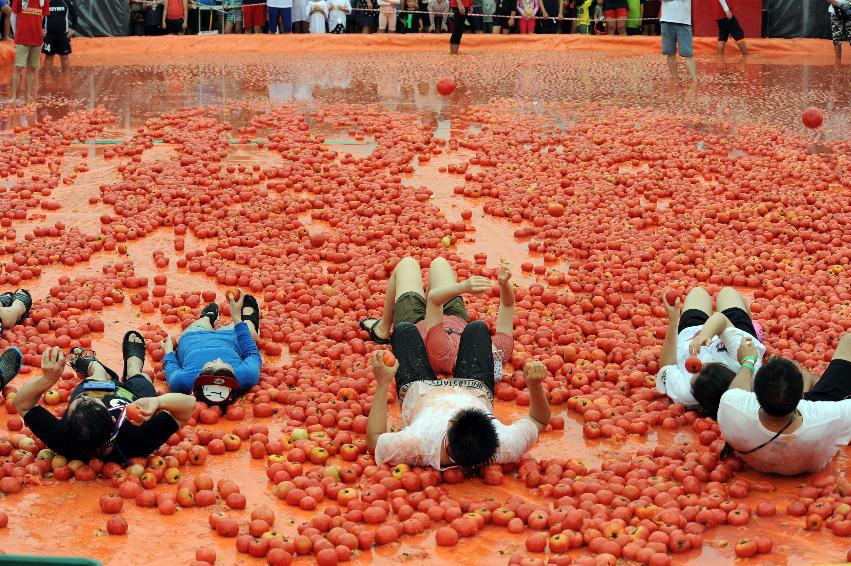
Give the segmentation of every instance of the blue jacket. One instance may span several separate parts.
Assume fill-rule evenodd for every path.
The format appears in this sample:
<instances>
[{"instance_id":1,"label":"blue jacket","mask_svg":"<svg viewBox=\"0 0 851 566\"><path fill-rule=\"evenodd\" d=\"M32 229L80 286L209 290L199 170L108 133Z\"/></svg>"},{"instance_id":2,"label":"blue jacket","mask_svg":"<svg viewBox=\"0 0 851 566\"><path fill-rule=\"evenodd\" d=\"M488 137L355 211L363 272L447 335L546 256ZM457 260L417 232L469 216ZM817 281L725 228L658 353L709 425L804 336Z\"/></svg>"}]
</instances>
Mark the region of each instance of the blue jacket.
<instances>
[{"instance_id":1,"label":"blue jacket","mask_svg":"<svg viewBox=\"0 0 851 566\"><path fill-rule=\"evenodd\" d=\"M167 384L171 392L191 393L196 379L205 365L219 358L225 363L233 367L235 378L239 382L241 391L246 391L259 382L262 359L258 348L245 323L240 321L233 329L223 329L215 331L197 331L184 334L180 339L176 351L168 353L164 356L163 361Z\"/></svg>"}]
</instances>

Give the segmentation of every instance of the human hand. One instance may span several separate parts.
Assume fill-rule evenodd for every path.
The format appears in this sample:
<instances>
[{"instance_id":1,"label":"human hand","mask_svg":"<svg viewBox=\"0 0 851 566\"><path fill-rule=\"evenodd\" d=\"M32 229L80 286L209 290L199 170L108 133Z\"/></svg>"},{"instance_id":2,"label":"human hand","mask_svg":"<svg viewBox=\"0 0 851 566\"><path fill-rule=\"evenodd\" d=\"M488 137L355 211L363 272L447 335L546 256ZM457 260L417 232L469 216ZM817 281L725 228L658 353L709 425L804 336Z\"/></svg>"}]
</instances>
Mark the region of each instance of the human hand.
<instances>
[{"instance_id":1,"label":"human hand","mask_svg":"<svg viewBox=\"0 0 851 566\"><path fill-rule=\"evenodd\" d=\"M466 14L466 8L463 4L459 2L458 4L458 8L459 12L462 16L465 16Z\"/></svg>"},{"instance_id":2,"label":"human hand","mask_svg":"<svg viewBox=\"0 0 851 566\"><path fill-rule=\"evenodd\" d=\"M465 281L465 291L471 293L482 293L488 291L492 288L492 282L488 278L480 276L473 276Z\"/></svg>"},{"instance_id":3,"label":"human hand","mask_svg":"<svg viewBox=\"0 0 851 566\"><path fill-rule=\"evenodd\" d=\"M66 30L66 35L68 39L70 39L76 35L76 32L72 29L68 28L70 29Z\"/></svg>"},{"instance_id":4,"label":"human hand","mask_svg":"<svg viewBox=\"0 0 851 566\"><path fill-rule=\"evenodd\" d=\"M388 386L394 378L399 367L398 361L395 361L394 366L387 366L384 362L385 350L375 350L371 356L371 365L379 385Z\"/></svg>"},{"instance_id":5,"label":"human hand","mask_svg":"<svg viewBox=\"0 0 851 566\"><path fill-rule=\"evenodd\" d=\"M733 15L732 11L728 10L725 11L725 12L727 19L732 19L733 17Z\"/></svg>"},{"instance_id":6,"label":"human hand","mask_svg":"<svg viewBox=\"0 0 851 566\"><path fill-rule=\"evenodd\" d=\"M505 260L501 260L500 264L500 268L498 276L498 281L501 286L505 286L508 285L512 275L511 269L511 265Z\"/></svg>"},{"instance_id":7,"label":"human hand","mask_svg":"<svg viewBox=\"0 0 851 566\"><path fill-rule=\"evenodd\" d=\"M163 22L161 27L162 27L163 30L166 30L167 28L167 26L165 22Z\"/></svg>"},{"instance_id":8,"label":"human hand","mask_svg":"<svg viewBox=\"0 0 851 566\"><path fill-rule=\"evenodd\" d=\"M188 29L188 24L185 20L182 25L182 28L184 31Z\"/></svg>"},{"instance_id":9,"label":"human hand","mask_svg":"<svg viewBox=\"0 0 851 566\"><path fill-rule=\"evenodd\" d=\"M172 337L169 335L167 335L161 344L161 348L166 354L174 352L174 345Z\"/></svg>"},{"instance_id":10,"label":"human hand","mask_svg":"<svg viewBox=\"0 0 851 566\"><path fill-rule=\"evenodd\" d=\"M235 299L232 293L228 291L227 298L229 302L230 314L232 320L234 324L236 324L242 321L242 311L245 294L240 292L239 300Z\"/></svg>"},{"instance_id":11,"label":"human hand","mask_svg":"<svg viewBox=\"0 0 851 566\"><path fill-rule=\"evenodd\" d=\"M138 425L139 423L148 421L159 409L159 397L149 397L138 399L131 404L139 409L137 413L138 419L134 419Z\"/></svg>"},{"instance_id":12,"label":"human hand","mask_svg":"<svg viewBox=\"0 0 851 566\"><path fill-rule=\"evenodd\" d=\"M54 385L58 381L62 374L65 362L65 355L59 347L53 347L43 351L41 366L44 379Z\"/></svg>"},{"instance_id":13,"label":"human hand","mask_svg":"<svg viewBox=\"0 0 851 566\"><path fill-rule=\"evenodd\" d=\"M678 316L680 311L680 301L679 296L673 305L667 302L666 292L663 290L661 294L661 300L664 308L669 319L672 319Z\"/></svg>"},{"instance_id":14,"label":"human hand","mask_svg":"<svg viewBox=\"0 0 851 566\"><path fill-rule=\"evenodd\" d=\"M708 345L712 342L712 338L708 338L703 336L702 332L699 332L691 341L689 345L689 352L691 356L696 356L701 348Z\"/></svg>"},{"instance_id":15,"label":"human hand","mask_svg":"<svg viewBox=\"0 0 851 566\"><path fill-rule=\"evenodd\" d=\"M756 347L752 338L747 337L742 340L737 353L737 359L740 363L746 357L751 357L758 358L758 351Z\"/></svg>"},{"instance_id":16,"label":"human hand","mask_svg":"<svg viewBox=\"0 0 851 566\"><path fill-rule=\"evenodd\" d=\"M541 361L533 360L526 363L524 367L524 377L528 386L531 385L540 386L542 382L547 376L547 368Z\"/></svg>"}]
</instances>

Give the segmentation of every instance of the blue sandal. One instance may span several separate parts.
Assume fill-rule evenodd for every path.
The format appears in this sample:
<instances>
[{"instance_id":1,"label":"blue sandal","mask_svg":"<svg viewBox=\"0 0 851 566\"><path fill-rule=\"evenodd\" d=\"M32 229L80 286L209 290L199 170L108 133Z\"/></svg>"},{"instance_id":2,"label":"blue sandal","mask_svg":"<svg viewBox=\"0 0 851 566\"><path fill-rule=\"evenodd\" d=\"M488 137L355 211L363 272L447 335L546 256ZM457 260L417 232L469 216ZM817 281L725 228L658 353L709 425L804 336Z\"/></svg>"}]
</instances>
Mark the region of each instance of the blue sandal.
<instances>
[{"instance_id":1,"label":"blue sandal","mask_svg":"<svg viewBox=\"0 0 851 566\"><path fill-rule=\"evenodd\" d=\"M31 295L27 290L23 289L18 289L13 295L13 304L16 300L22 302L25 306L25 311L19 318L16 323L17 326L23 323L29 315L33 303Z\"/></svg>"}]
</instances>

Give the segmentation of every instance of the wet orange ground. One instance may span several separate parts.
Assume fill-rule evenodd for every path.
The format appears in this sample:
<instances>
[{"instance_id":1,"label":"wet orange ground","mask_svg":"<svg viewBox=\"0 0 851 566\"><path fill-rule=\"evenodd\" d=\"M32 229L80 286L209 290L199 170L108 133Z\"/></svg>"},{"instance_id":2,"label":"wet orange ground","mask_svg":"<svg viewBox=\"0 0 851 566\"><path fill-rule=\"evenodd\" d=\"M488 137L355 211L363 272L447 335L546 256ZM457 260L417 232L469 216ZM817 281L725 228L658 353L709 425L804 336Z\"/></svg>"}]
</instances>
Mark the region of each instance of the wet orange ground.
<instances>
[{"instance_id":1,"label":"wet orange ground","mask_svg":"<svg viewBox=\"0 0 851 566\"><path fill-rule=\"evenodd\" d=\"M696 89L668 83L662 58L643 49L602 55L587 52L526 49L521 52L478 49L452 60L431 51L401 54L391 47L372 46L367 54L324 48L321 53L303 53L306 37L291 44L292 53L231 54L220 39L214 49L194 50L209 39L160 40L168 51L104 54L116 40L93 40L90 55L85 41L75 44L77 66L69 77L47 75L43 80L45 96L36 108L2 111L5 141L14 127L24 128L47 116L60 117L73 110L103 105L118 121L90 143L74 143L61 162L64 172L85 161L89 169L52 193L60 210L36 213L15 225L19 240L33 227L63 222L85 233L99 233L100 215L112 212L103 202L90 206L87 198L98 195L100 185L118 182L117 160L105 161L102 152L112 142L128 139L143 120L180 107L213 107L223 121L239 127L267 109L283 104L314 110L342 102L410 114L434 127L439 137L458 136L454 116L492 101L512 101L519 112L539 113L541 120L550 120L559 105L593 108L614 105L638 115L649 110L729 121L733 130L759 124L814 142L849 139L851 79L847 66L836 70L805 50L776 66L757 55L745 65L735 55L722 62L708 57L700 58L701 85ZM213 509L181 509L170 518L126 500L123 513L130 526L127 537L111 537L104 532L106 517L98 511L98 497L114 490L103 483L56 483L40 486L3 499L0 506L10 517L9 527L0 532L0 548L8 553L91 556L107 564L182 564L190 562L198 545L214 545L221 564L258 564L262 561L237 554L232 541L211 533L206 518ZM782 513L743 528L723 527L706 532L704 549L676 557L676 563L733 564L733 543L756 532L774 536L775 553L743 563L793 564L843 561L849 543L828 533L803 531L801 522ZM451 222L459 219L462 208L473 208L475 232L457 248L470 261L476 252L487 252L489 265L502 256L517 265L526 260L541 263L541 257L528 252L525 242L511 237L515 224L483 214L480 202L452 194L460 178L440 171L440 167L469 158L473 153L459 149L419 165L405 184L426 186L434 192L434 202ZM452 549L436 548L433 533L403 538L403 542L359 555L353 563L504 564L525 539L488 526L480 535ZM244 449L233 455L210 457L205 467L185 469L188 477L204 470L216 479L234 478L248 498L248 510L230 514L243 519L259 503L274 506L278 517L275 528L289 535L310 514L295 511L272 496L262 461L255 461ZM688 427L621 443L583 440L580 417L560 407L555 412L566 417L566 430L546 433L531 454L536 457L579 457L589 466L597 466L607 454L634 451L638 446L695 440ZM162 228L128 246L128 257L141 277L167 273L171 290L226 290L210 278L171 265L165 270L156 270L150 251L172 249L172 230ZM158 315L144 315L128 303L102 312L107 331L94 339L94 347L106 362L118 366L120 337L128 327L150 322L175 333ZM48 267L29 286L35 297L44 297L61 274L94 275L117 257L105 252L74 268ZM497 489L473 480L449 490L457 496L506 498L517 493L536 500L534 493L511 479ZM226 162L243 165L274 164L279 156L250 144L233 144ZM800 108L812 104L827 109L823 140L801 131ZM771 498L782 510L806 478L774 479L778 492L750 496L748 503ZM348 139L344 132L327 132L326 141L338 150L360 156L372 151L371 144ZM434 90L435 81L445 75L455 76L461 86L455 96L441 99ZM165 143L144 154L146 163L174 154ZM497 415L511 418L524 410L500 402ZM838 474L846 475L847 449L832 464ZM282 425L273 418L269 424L274 438ZM187 234L187 251L199 245ZM223 421L216 428L229 431L234 424ZM267 356L266 364L287 363ZM746 472L738 475L759 480L757 474ZM515 271L521 284L532 282ZM817 49L824 53L829 46L822 41ZM114 55L121 67L107 63Z\"/></svg>"}]
</instances>

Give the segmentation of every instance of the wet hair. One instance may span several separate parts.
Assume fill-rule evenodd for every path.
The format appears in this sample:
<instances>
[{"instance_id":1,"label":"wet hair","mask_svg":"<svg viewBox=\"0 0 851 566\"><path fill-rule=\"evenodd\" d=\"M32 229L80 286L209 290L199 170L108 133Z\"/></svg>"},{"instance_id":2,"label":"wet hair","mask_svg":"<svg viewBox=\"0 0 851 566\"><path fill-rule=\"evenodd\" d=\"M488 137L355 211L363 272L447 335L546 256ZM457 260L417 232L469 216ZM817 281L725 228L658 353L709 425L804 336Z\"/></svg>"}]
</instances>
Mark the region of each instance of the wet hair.
<instances>
[{"instance_id":1,"label":"wet hair","mask_svg":"<svg viewBox=\"0 0 851 566\"><path fill-rule=\"evenodd\" d=\"M451 459L462 468L465 475L470 476L477 474L481 468L489 464L494 460L498 446L498 439L496 429L491 416L478 409L467 408L457 413L454 417L448 431L448 446Z\"/></svg>"},{"instance_id":2,"label":"wet hair","mask_svg":"<svg viewBox=\"0 0 851 566\"><path fill-rule=\"evenodd\" d=\"M735 372L720 363L706 363L702 368L691 385L692 393L701 407L701 415L716 420L721 397L728 389L735 376Z\"/></svg>"},{"instance_id":3,"label":"wet hair","mask_svg":"<svg viewBox=\"0 0 851 566\"><path fill-rule=\"evenodd\" d=\"M759 404L765 413L773 417L782 417L788 415L794 411L803 396L803 376L799 368L790 360L778 357L772 357L762 366L755 376L754 381L754 390Z\"/></svg>"},{"instance_id":4,"label":"wet hair","mask_svg":"<svg viewBox=\"0 0 851 566\"><path fill-rule=\"evenodd\" d=\"M235 378L235 374L231 370L224 368L218 368L216 369L205 369L200 372L199 375L217 376ZM208 405L218 405L223 406L229 404L230 400L224 400L220 402L212 402L203 395L201 387L197 387L194 391L194 394L197 400Z\"/></svg>"},{"instance_id":5,"label":"wet hair","mask_svg":"<svg viewBox=\"0 0 851 566\"><path fill-rule=\"evenodd\" d=\"M59 424L65 437L74 441L77 453L84 462L96 457L101 456L115 429L115 423L106 406L96 402L77 403L73 410L66 412Z\"/></svg>"}]
</instances>

